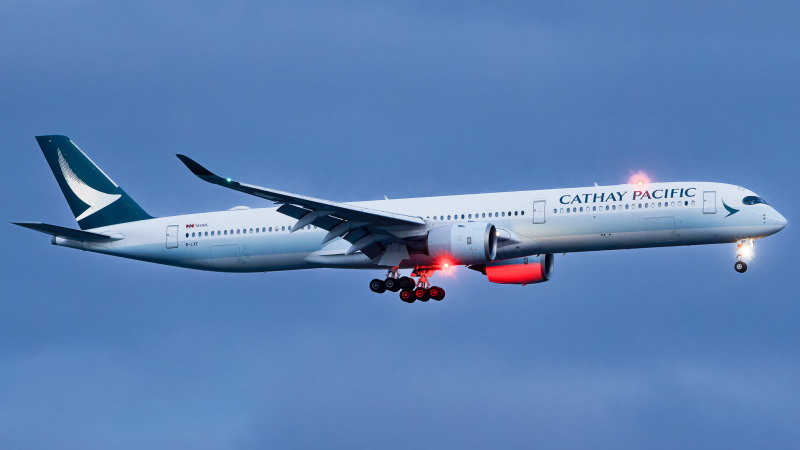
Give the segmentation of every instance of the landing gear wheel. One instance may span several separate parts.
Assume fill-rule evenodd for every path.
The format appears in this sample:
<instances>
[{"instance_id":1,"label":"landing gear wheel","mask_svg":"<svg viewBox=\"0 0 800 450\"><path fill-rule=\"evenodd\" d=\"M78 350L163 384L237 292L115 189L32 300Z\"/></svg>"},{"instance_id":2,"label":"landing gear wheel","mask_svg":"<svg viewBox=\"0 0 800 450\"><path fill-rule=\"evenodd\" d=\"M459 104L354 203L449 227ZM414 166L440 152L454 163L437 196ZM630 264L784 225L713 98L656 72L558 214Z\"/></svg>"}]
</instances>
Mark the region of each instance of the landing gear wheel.
<instances>
[{"instance_id":1,"label":"landing gear wheel","mask_svg":"<svg viewBox=\"0 0 800 450\"><path fill-rule=\"evenodd\" d=\"M747 264L745 262L741 261L737 261L734 266L735 270L739 273L743 273L746 272L747 268Z\"/></svg>"},{"instance_id":2,"label":"landing gear wheel","mask_svg":"<svg viewBox=\"0 0 800 450\"><path fill-rule=\"evenodd\" d=\"M431 298L429 290L424 288L418 288L413 291L413 293L415 298L423 302L426 302Z\"/></svg>"},{"instance_id":3,"label":"landing gear wheel","mask_svg":"<svg viewBox=\"0 0 800 450\"><path fill-rule=\"evenodd\" d=\"M387 278L384 283L387 290L394 292L396 292L401 289L400 288L400 284L398 279L392 278Z\"/></svg>"},{"instance_id":4,"label":"landing gear wheel","mask_svg":"<svg viewBox=\"0 0 800 450\"><path fill-rule=\"evenodd\" d=\"M398 280L400 288L401 289L407 291L413 291L415 287L415 283L414 280L409 277L403 276L405 277L402 277Z\"/></svg>"},{"instance_id":5,"label":"landing gear wheel","mask_svg":"<svg viewBox=\"0 0 800 450\"><path fill-rule=\"evenodd\" d=\"M412 303L415 301L415 297L412 291L408 291L404 290L400 292L400 299L405 302L408 303Z\"/></svg>"},{"instance_id":6,"label":"landing gear wheel","mask_svg":"<svg viewBox=\"0 0 800 450\"><path fill-rule=\"evenodd\" d=\"M441 301L445 296L445 290L437 286L432 286L429 291L430 297L431 298L437 301Z\"/></svg>"},{"instance_id":7,"label":"landing gear wheel","mask_svg":"<svg viewBox=\"0 0 800 450\"><path fill-rule=\"evenodd\" d=\"M372 292L378 293L382 293L386 291L386 287L384 281L379 279L374 279L370 282L369 286Z\"/></svg>"}]
</instances>

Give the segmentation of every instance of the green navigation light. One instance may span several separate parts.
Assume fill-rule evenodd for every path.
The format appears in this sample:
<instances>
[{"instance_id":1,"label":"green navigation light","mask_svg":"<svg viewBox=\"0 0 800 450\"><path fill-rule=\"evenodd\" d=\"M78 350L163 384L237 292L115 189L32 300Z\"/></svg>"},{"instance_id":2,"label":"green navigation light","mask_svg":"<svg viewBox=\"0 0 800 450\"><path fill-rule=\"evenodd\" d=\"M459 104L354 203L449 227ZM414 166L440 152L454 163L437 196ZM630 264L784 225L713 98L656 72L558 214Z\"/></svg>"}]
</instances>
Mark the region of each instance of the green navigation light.
<instances>
[{"instance_id":1,"label":"green navigation light","mask_svg":"<svg viewBox=\"0 0 800 450\"><path fill-rule=\"evenodd\" d=\"M231 182L231 178L227 178L226 181L230 183Z\"/></svg>"}]
</instances>

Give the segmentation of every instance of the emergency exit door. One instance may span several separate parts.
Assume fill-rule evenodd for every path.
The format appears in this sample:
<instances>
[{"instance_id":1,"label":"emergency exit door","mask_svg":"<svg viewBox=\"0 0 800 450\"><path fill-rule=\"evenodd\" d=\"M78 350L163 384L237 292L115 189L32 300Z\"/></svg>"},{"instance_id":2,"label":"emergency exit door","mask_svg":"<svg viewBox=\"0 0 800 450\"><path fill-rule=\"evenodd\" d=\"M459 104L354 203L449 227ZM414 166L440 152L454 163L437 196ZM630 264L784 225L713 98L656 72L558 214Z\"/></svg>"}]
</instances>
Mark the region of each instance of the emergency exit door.
<instances>
[{"instance_id":1,"label":"emergency exit door","mask_svg":"<svg viewBox=\"0 0 800 450\"><path fill-rule=\"evenodd\" d=\"M178 225L171 225L167 227L166 236L166 248L178 248Z\"/></svg>"},{"instance_id":2,"label":"emergency exit door","mask_svg":"<svg viewBox=\"0 0 800 450\"><path fill-rule=\"evenodd\" d=\"M533 215L533 223L538 224L545 223L545 218L546 200L539 200L534 202Z\"/></svg>"},{"instance_id":3,"label":"emergency exit door","mask_svg":"<svg viewBox=\"0 0 800 450\"><path fill-rule=\"evenodd\" d=\"M703 214L716 214L716 196L715 191L704 191L703 194Z\"/></svg>"}]
</instances>

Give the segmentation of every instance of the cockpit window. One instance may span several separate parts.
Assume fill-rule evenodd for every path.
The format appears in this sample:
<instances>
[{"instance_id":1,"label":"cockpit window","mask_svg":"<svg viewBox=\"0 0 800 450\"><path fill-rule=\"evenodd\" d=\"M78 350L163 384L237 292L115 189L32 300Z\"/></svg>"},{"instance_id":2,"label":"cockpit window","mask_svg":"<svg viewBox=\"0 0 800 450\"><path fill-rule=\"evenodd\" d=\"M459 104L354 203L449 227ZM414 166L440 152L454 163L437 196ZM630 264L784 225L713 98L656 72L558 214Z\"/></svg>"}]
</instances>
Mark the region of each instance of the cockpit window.
<instances>
[{"instance_id":1,"label":"cockpit window","mask_svg":"<svg viewBox=\"0 0 800 450\"><path fill-rule=\"evenodd\" d=\"M759 197L755 196L747 196L742 199L743 204L748 205L752 205L759 204L759 203L767 205L767 202L763 199Z\"/></svg>"}]
</instances>

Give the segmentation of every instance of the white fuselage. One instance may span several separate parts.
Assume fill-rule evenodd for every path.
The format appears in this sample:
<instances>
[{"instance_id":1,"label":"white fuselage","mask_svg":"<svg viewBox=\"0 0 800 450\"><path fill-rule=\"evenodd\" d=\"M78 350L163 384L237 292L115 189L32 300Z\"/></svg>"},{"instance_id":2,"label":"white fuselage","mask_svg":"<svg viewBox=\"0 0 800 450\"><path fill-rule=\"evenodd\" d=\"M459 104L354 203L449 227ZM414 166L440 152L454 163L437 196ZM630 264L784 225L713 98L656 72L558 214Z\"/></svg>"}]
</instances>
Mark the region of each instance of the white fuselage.
<instances>
[{"instance_id":1,"label":"white fuselage","mask_svg":"<svg viewBox=\"0 0 800 450\"><path fill-rule=\"evenodd\" d=\"M390 231L399 238L418 236L433 228L465 222L488 222L496 226L499 238L496 261L537 254L736 242L741 239L766 237L782 229L787 221L767 204L745 205L742 198L756 195L744 188L726 184L701 182L679 182L591 187L357 202L351 204L379 210L419 217L425 220L425 226L405 226ZM87 230L120 238L114 241L99 243L72 241L61 237L53 238L54 244L146 261L195 269L231 272L256 272L326 267L345 268L372 268L385 267L361 253L344 255L350 244L339 237L321 246L326 230L308 226L293 233L289 231L297 221L271 207L194 214L150 219ZM414 253L399 267L411 267L435 264L436 255Z\"/></svg>"}]
</instances>

